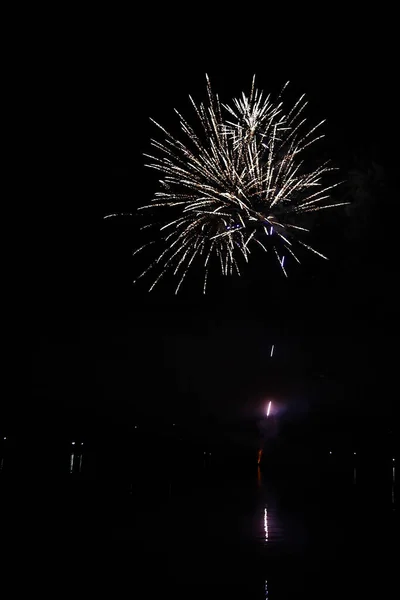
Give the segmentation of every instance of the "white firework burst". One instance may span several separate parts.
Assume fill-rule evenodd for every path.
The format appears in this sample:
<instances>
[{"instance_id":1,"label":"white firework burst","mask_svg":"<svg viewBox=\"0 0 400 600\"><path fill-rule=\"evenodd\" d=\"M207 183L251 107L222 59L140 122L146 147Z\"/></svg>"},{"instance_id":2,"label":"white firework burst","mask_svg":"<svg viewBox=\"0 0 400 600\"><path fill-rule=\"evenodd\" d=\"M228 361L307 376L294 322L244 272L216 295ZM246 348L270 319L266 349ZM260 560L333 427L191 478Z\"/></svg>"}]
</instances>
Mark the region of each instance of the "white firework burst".
<instances>
[{"instance_id":1,"label":"white firework burst","mask_svg":"<svg viewBox=\"0 0 400 600\"><path fill-rule=\"evenodd\" d=\"M241 261L248 262L253 247L259 247L266 252L272 251L285 275L285 254L299 262L296 246L302 246L322 257L327 258L299 238L309 231L301 222L302 214L346 204L329 202L329 191L340 183L327 186L322 183L325 173L334 170L327 162L308 172L302 158L304 150L324 136L318 132L323 121L308 129L303 113L307 103L303 95L287 113L281 98L287 83L275 103L256 89L254 77L249 96L243 93L240 99L234 99L231 105L221 104L218 96L214 95L207 76L208 102L198 105L190 98L196 117L193 126L178 113L182 138L175 137L154 121L163 134L163 140L151 139L154 153L144 155L150 160L146 165L162 174L161 187L149 205L143 206L139 210L148 211L153 225L156 230L153 240L137 249L134 254L157 241L163 244L161 252L137 279L155 271L149 290L153 289L160 279L169 271L178 276L176 294L191 266L200 260L204 269L203 291L205 292L211 259L216 258L224 275L241 273Z\"/></svg>"}]
</instances>

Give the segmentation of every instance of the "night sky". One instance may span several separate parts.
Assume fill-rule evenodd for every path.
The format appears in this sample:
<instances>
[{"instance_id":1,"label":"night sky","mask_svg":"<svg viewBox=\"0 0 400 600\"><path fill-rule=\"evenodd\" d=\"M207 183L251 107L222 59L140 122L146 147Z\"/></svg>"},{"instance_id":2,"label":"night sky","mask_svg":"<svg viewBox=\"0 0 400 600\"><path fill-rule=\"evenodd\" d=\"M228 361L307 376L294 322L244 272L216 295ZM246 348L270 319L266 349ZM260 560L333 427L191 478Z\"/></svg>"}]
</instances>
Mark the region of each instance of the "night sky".
<instances>
[{"instance_id":1,"label":"night sky","mask_svg":"<svg viewBox=\"0 0 400 600\"><path fill-rule=\"evenodd\" d=\"M39 176L39 216L35 220L35 240L30 256L35 283L27 298L33 360L31 397L4 401L5 410L17 415L21 408L50 421L66 411L100 413L122 422L133 422L137 417L191 419L215 415L219 418L257 419L271 396L287 412L299 410L389 414L394 405L392 390L395 370L396 274L395 230L391 236L394 192L396 134L391 124L398 106L395 82L374 64L360 65L358 51L325 67L299 60L295 68L284 60L271 71L264 62L226 61L220 53L203 61L188 60L185 52L160 51L142 60L138 47L133 59L122 52L97 55L94 49L70 64L67 56L56 69L44 69L43 77L52 93L44 94L44 111L52 127L46 126L46 146ZM157 187L157 178L144 164L143 152L149 151L150 136L158 134L149 116L173 131L177 123L173 108L190 117L189 93L198 101L205 98L205 71L209 74L214 89L224 101L249 89L254 72L260 89L274 93L290 78L289 100L305 92L309 101L307 116L311 123L327 118L316 158L331 158L346 182L334 198L345 196L352 201L352 207L325 212L316 222L310 241L330 257L329 263L305 251L301 265L292 266L288 281L276 268L258 258L241 278L215 278L205 298L195 273L176 298L167 279L149 295L143 285L131 286L138 267L130 253L137 246L133 219L102 220L107 213L131 211L150 200ZM276 344L273 360L269 359L271 344Z\"/></svg>"}]
</instances>

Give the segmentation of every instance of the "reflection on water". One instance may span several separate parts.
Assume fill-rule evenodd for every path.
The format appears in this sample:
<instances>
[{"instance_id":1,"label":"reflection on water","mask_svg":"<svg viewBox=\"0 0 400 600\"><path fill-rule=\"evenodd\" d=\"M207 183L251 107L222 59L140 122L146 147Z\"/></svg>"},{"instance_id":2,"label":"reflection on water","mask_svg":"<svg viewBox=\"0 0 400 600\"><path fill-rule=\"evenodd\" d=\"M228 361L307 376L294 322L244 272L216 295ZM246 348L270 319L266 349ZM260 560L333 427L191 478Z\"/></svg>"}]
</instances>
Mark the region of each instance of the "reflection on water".
<instances>
[{"instance_id":1,"label":"reflection on water","mask_svg":"<svg viewBox=\"0 0 400 600\"><path fill-rule=\"evenodd\" d=\"M264 509L264 528L265 536L265 540L267 543L269 539L268 526L268 510L266 506Z\"/></svg>"},{"instance_id":2,"label":"reflection on water","mask_svg":"<svg viewBox=\"0 0 400 600\"><path fill-rule=\"evenodd\" d=\"M395 468L393 465L392 472L392 502L393 508L394 510L395 500Z\"/></svg>"},{"instance_id":3,"label":"reflection on water","mask_svg":"<svg viewBox=\"0 0 400 600\"><path fill-rule=\"evenodd\" d=\"M214 578L226 582L233 570L238 581L237 590L232 582L233 599L243 581L256 591L242 594L245 600L274 599L303 597L328 600L333 592L326 583L321 583L320 596L304 595L304 590L314 585L315 577L345 577L346 565L366 554L381 559L382 552L391 546L395 503L395 464L390 462L380 465L378 476L366 477L368 465L359 458L356 464L351 453L342 471L323 469L318 465L304 475L281 469L277 476L252 465L245 473L227 472L214 466L207 460L207 472L203 470L201 455L197 467L183 471L144 468L118 469L116 453L109 469L95 470L91 445L77 443L65 447L56 464L63 493L58 496L72 510L59 512L72 514L78 525L74 531L74 544L85 529L87 521L101 512L87 538L97 535L99 526L106 541L126 540L126 552L140 552L155 574L158 568L164 568L169 578L175 575L186 583L201 572L201 585L213 587ZM17 464L16 475L21 462L16 463L9 453L4 471L0 476L1 491L11 489L9 474ZM380 516L375 528L365 533L365 521L372 512ZM84 477L74 476L83 470L83 452L85 456ZM0 472L4 469L4 458L0 458ZM164 535L159 535L160 521ZM25 462L32 463L28 454ZM100 480L102 493L98 492Z\"/></svg>"},{"instance_id":4,"label":"reflection on water","mask_svg":"<svg viewBox=\"0 0 400 600\"><path fill-rule=\"evenodd\" d=\"M70 474L75 473L73 472L80 473L81 473L82 469L83 454L75 454L73 451L70 456L70 466L69 470Z\"/></svg>"}]
</instances>

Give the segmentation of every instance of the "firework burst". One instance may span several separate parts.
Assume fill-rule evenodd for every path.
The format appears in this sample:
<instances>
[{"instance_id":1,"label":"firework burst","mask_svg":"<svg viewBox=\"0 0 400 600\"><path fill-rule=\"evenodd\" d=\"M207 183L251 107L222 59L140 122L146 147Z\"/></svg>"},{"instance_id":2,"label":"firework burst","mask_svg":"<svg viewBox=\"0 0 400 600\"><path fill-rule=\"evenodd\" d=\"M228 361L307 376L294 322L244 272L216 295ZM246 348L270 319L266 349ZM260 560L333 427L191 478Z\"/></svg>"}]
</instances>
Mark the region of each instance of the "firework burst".
<instances>
[{"instance_id":1,"label":"firework burst","mask_svg":"<svg viewBox=\"0 0 400 600\"><path fill-rule=\"evenodd\" d=\"M162 140L152 139L153 154L145 154L148 160L147 166L161 173L160 188L150 204L139 209L147 212L151 219L145 227L155 230L153 239L133 252L136 254L155 242L163 244L162 250L137 279L153 272L150 291L166 273L171 272L178 277L176 289L177 293L191 266L200 261L204 270L203 292L205 292L210 264L216 260L223 275L241 273L242 265L249 261L252 250L257 247L274 255L281 270L286 276L285 257L292 258L298 262L297 249L302 246L324 258L327 258L300 238L309 231L300 218L307 213L340 205L329 203L329 191L340 183L324 186L322 180L327 172L334 170L327 162L308 172L302 159L304 150L323 136L318 130L324 121L309 129L302 114L307 104L303 95L290 110L286 111L281 99L285 86L275 102L258 91L253 78L250 94L233 100L231 105L221 104L218 96L213 93L207 76L208 102L198 105L189 97L195 113L193 126L177 110L182 138L174 137L160 125L153 121L163 135Z\"/></svg>"}]
</instances>

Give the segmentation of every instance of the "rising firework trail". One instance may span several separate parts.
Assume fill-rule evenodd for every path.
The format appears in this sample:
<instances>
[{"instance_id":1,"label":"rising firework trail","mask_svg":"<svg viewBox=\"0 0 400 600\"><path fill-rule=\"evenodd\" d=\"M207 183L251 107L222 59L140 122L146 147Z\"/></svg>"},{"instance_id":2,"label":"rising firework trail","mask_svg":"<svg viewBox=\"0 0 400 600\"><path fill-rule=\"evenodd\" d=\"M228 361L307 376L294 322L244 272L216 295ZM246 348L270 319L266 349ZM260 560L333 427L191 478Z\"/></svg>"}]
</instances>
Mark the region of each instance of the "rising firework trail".
<instances>
[{"instance_id":1,"label":"rising firework trail","mask_svg":"<svg viewBox=\"0 0 400 600\"><path fill-rule=\"evenodd\" d=\"M340 184L325 185L321 182L327 172L335 170L326 162L313 170L307 170L303 158L303 151L322 137L318 130L323 122L309 128L303 115L307 103L302 96L291 108L286 109L281 99L285 86L275 102L257 90L253 79L249 95L244 94L230 104L222 104L218 96L213 93L207 76L208 102L198 105L189 96L194 112L193 124L177 112L182 135L175 137L153 120L162 135L161 139L151 139L153 153L145 155L148 160L146 166L161 173L160 186L151 203L140 208L149 218L145 227L153 231L153 236L148 243L135 250L134 255L155 243L162 245L161 251L136 280L153 273L149 292L168 271L177 276L176 294L192 265L200 263L204 270L203 289L205 293L210 266L215 262L223 275L241 274L243 264L248 262L253 251L258 248L275 256L279 267L286 277L285 259L291 258L299 263L298 248L303 247L323 258L327 257L299 238L308 232L302 220L302 215L342 204L329 202L329 191Z\"/></svg>"}]
</instances>

